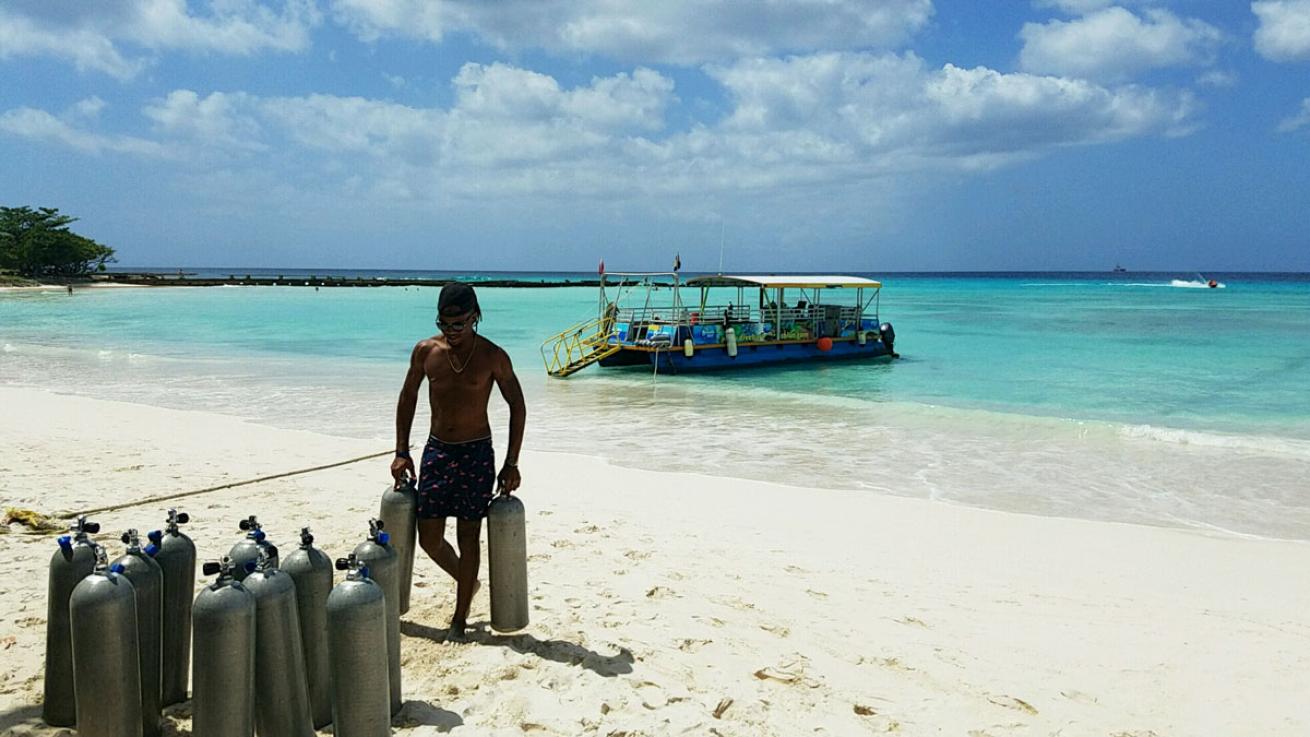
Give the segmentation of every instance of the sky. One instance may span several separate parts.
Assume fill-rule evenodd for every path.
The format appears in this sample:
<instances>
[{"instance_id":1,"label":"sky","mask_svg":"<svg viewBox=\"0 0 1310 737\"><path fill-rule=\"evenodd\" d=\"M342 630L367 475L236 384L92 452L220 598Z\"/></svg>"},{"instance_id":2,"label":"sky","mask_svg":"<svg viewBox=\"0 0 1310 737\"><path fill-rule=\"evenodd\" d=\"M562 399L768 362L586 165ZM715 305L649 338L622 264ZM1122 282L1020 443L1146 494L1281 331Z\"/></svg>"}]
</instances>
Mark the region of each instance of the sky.
<instances>
[{"instance_id":1,"label":"sky","mask_svg":"<svg viewBox=\"0 0 1310 737\"><path fill-rule=\"evenodd\" d=\"M688 271L780 271L1049 270L1310 271L1310 0L660 0L282 0L5 0L0 3L0 206L51 206L81 219L74 229L118 250L120 265L590 271L602 257L611 270L668 269L677 253Z\"/></svg>"}]
</instances>

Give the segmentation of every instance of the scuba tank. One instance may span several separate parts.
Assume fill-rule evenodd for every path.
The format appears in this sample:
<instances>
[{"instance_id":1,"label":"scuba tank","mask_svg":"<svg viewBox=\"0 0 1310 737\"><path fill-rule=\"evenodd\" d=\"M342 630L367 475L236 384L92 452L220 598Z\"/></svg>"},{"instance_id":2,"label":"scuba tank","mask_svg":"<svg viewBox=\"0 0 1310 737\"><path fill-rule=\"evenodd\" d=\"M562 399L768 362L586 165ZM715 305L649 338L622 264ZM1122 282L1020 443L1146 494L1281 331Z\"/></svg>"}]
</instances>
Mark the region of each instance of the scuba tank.
<instances>
[{"instance_id":1,"label":"scuba tank","mask_svg":"<svg viewBox=\"0 0 1310 737\"><path fill-rule=\"evenodd\" d=\"M76 718L69 612L69 599L77 584L96 569L96 545L87 535L99 532L99 524L87 521L86 516L80 516L70 528L71 536L61 536L58 540L58 548L52 556L49 568L46 652L42 714L43 721L50 726L74 726Z\"/></svg>"},{"instance_id":2,"label":"scuba tank","mask_svg":"<svg viewBox=\"0 0 1310 737\"><path fill-rule=\"evenodd\" d=\"M330 558L312 545L314 539L308 527L301 529L299 548L293 551L282 561L281 570L289 574L295 584L296 600L311 710L315 729L320 729L332 722L331 689L327 637L326 602L333 586L333 565Z\"/></svg>"},{"instance_id":3,"label":"scuba tank","mask_svg":"<svg viewBox=\"0 0 1310 737\"><path fill-rule=\"evenodd\" d=\"M347 572L345 579L332 590L326 605L332 686L332 718L334 734L338 737L389 737L390 730L389 664L382 654L386 651L386 627L387 607L383 590L369 576L369 570L354 554L336 561L336 568Z\"/></svg>"},{"instance_id":4,"label":"scuba tank","mask_svg":"<svg viewBox=\"0 0 1310 737\"><path fill-rule=\"evenodd\" d=\"M77 694L76 711L77 734L81 737L140 737L142 733L140 658L136 612L137 596L121 565L108 566L104 549L97 546L95 570L75 586L69 602L74 683Z\"/></svg>"},{"instance_id":5,"label":"scuba tank","mask_svg":"<svg viewBox=\"0 0 1310 737\"><path fill-rule=\"evenodd\" d=\"M523 503L513 495L506 494L495 497L488 509L488 552L491 622L492 629L503 632L523 629L529 624L529 602L526 559L525 510Z\"/></svg>"},{"instance_id":6,"label":"scuba tank","mask_svg":"<svg viewBox=\"0 0 1310 737\"><path fill-rule=\"evenodd\" d=\"M246 532L246 538L231 547L228 557L232 560L237 580L243 580L246 575L245 562L259 562L259 552L262 548L271 561L271 567L276 568L279 562L277 548L267 538L255 516L251 515L246 519L239 521L239 529Z\"/></svg>"},{"instance_id":7,"label":"scuba tank","mask_svg":"<svg viewBox=\"0 0 1310 737\"><path fill-rule=\"evenodd\" d=\"M163 572L163 610L161 708L186 701L191 641L192 612L195 577L196 549L190 538L181 532L178 526L189 522L189 515L169 508L166 527L160 539L150 538L160 548L155 557Z\"/></svg>"},{"instance_id":8,"label":"scuba tank","mask_svg":"<svg viewBox=\"0 0 1310 737\"><path fill-rule=\"evenodd\" d=\"M297 609L295 585L290 575L274 566L272 560L261 547L257 568L244 579L243 584L255 597L256 611L255 728L259 737L314 737Z\"/></svg>"},{"instance_id":9,"label":"scuba tank","mask_svg":"<svg viewBox=\"0 0 1310 737\"><path fill-rule=\"evenodd\" d=\"M416 490L412 479L407 481L401 486L388 486L382 495L379 516L391 538L391 544L398 556L400 569L399 592L399 614L408 613L416 544Z\"/></svg>"},{"instance_id":10,"label":"scuba tank","mask_svg":"<svg viewBox=\"0 0 1310 737\"><path fill-rule=\"evenodd\" d=\"M401 680L399 626L399 582L398 559L394 550L389 543L389 534L383 531L384 523L377 519L371 519L368 538L356 546L353 553L360 565L366 566L373 581L381 587L386 599L386 631L391 715L395 715L403 705Z\"/></svg>"},{"instance_id":11,"label":"scuba tank","mask_svg":"<svg viewBox=\"0 0 1310 737\"><path fill-rule=\"evenodd\" d=\"M138 634L140 691L139 695L142 730L142 737L158 737L161 733L161 709L160 705L163 586L163 572L152 556L159 550L153 543L141 548L137 530L131 528L120 537L128 547L124 554L113 563L131 583L136 595L136 623Z\"/></svg>"},{"instance_id":12,"label":"scuba tank","mask_svg":"<svg viewBox=\"0 0 1310 737\"><path fill-rule=\"evenodd\" d=\"M214 583L203 588L195 600L192 612L195 643L192 680L192 733L198 737L254 737L256 608L254 596L236 579L231 560L226 558L221 562L206 562L202 570L205 576L218 575ZM253 570L254 564L248 563L249 570Z\"/></svg>"}]
</instances>

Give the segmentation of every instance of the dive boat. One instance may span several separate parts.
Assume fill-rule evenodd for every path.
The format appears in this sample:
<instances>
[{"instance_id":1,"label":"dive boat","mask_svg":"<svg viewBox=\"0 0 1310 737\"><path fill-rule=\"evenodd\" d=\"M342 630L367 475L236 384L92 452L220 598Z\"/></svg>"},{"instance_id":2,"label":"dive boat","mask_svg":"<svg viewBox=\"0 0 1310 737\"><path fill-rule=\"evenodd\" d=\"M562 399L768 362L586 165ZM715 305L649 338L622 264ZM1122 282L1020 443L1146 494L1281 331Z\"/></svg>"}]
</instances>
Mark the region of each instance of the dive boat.
<instances>
[{"instance_id":1,"label":"dive boat","mask_svg":"<svg viewBox=\"0 0 1310 737\"><path fill-rule=\"evenodd\" d=\"M671 373L845 359L898 357L894 350L895 334L891 324L880 322L878 308L882 283L858 276L732 275L697 276L683 281L677 273L601 273L597 316L546 339L540 348L548 375L564 378L594 363L604 368L635 366Z\"/></svg>"}]
</instances>

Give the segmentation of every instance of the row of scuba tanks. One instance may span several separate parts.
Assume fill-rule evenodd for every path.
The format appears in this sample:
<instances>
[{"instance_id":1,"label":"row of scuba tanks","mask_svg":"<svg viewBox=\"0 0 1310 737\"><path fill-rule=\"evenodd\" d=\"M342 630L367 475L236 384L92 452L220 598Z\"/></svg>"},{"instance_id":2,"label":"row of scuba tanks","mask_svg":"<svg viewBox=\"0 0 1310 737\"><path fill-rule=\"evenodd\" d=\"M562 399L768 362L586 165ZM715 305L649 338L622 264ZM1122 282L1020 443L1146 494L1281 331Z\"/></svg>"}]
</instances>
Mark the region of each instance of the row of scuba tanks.
<instances>
[{"instance_id":1,"label":"row of scuba tanks","mask_svg":"<svg viewBox=\"0 0 1310 737\"><path fill-rule=\"evenodd\" d=\"M76 726L79 737L160 737L162 708L187 700L188 667L190 663L192 736L201 737L309 737L330 723L337 737L389 736L391 719L402 707L399 616L408 611L416 541L414 488L410 485L384 491L379 518L370 519L367 537L347 556L333 561L315 546L309 528L301 528L299 548L282 557L254 515L238 523L244 536L221 561L203 563L202 574L216 577L195 596L197 548L178 527L189 522L188 515L169 509L166 528L148 533L144 547L135 528L122 533L125 554L110 564L104 548L90 539L101 527L80 516L51 559L43 720L52 726ZM500 496L488 509L488 558L492 629L518 631L528 625L524 507L516 497ZM334 568L346 573L334 586Z\"/></svg>"}]
</instances>

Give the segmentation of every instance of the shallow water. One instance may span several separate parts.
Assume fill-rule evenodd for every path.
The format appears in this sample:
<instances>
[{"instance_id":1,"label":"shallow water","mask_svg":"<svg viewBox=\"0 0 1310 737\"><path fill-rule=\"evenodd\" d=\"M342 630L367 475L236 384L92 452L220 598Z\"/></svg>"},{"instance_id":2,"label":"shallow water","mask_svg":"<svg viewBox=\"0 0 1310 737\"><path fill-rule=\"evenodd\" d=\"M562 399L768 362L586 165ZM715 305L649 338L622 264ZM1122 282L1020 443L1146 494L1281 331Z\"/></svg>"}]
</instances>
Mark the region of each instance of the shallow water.
<instances>
[{"instance_id":1,"label":"shallow water","mask_svg":"<svg viewBox=\"0 0 1310 737\"><path fill-rule=\"evenodd\" d=\"M1225 290L1170 286L1179 275L883 275L882 319L895 323L902 360L890 363L840 363L693 376L652 376L647 370L588 370L566 381L546 379L537 349L543 337L595 314L595 289L481 289L485 335L504 346L515 361L530 403L528 447L603 455L616 463L916 496L991 508L1085 518L1216 528L1247 534L1310 539L1310 508L1303 479L1310 478L1310 276L1217 275ZM431 332L436 289L323 289L230 287L80 290L0 293L0 382L176 407L216 410L276 425L379 439L381 449L390 443L395 398L412 344ZM540 275L550 280L588 275Z\"/></svg>"}]
</instances>

